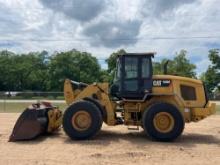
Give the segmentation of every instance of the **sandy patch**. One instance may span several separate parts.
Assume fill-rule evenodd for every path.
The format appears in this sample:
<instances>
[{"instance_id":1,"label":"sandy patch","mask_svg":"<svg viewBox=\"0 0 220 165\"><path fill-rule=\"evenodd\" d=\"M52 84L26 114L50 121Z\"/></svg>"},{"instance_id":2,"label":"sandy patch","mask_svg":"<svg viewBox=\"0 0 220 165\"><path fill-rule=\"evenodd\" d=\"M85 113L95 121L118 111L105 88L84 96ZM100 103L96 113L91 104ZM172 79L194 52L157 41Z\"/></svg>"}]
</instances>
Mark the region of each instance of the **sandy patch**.
<instances>
[{"instance_id":1,"label":"sandy patch","mask_svg":"<svg viewBox=\"0 0 220 165\"><path fill-rule=\"evenodd\" d=\"M130 164L159 165L163 164L172 165L183 165L188 164L197 165L206 164L208 165L213 164L217 165L220 164L220 115L214 115L200 122L196 123L187 124L184 132L182 136L174 142L170 143L166 143L154 142L145 136L143 130L137 131L129 131L126 126L109 127L103 124L102 130L93 140L85 141L71 141L62 130L57 135L46 137L41 137L33 141L20 142L16 143L8 143L7 141L16 120L19 114L14 114L0 113L0 164L5 165L9 164L14 165L27 165L25 164L38 165L70 164L77 165L91 165L123 164L130 165Z\"/></svg>"}]
</instances>

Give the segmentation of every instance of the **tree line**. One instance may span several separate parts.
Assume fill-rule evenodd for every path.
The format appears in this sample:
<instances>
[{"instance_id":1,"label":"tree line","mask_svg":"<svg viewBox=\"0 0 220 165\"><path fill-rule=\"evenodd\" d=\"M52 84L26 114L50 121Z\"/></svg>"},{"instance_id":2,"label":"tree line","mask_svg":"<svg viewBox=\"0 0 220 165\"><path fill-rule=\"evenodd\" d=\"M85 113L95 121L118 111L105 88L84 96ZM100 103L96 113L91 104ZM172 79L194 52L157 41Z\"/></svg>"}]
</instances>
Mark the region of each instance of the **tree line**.
<instances>
[{"instance_id":1,"label":"tree line","mask_svg":"<svg viewBox=\"0 0 220 165\"><path fill-rule=\"evenodd\" d=\"M90 53L86 52L81 52L74 49L69 51L61 52L55 52L50 55L46 51L38 52L32 52L19 54L5 50L0 52L0 91L25 91L29 90L34 91L63 91L63 81L67 78L77 81L88 83L99 82L112 82L116 67L116 59L118 54L126 53L126 51L122 49L111 54L106 60L108 67L107 69L102 69L96 57ZM220 57L218 49L209 50L209 59L211 63L206 72L199 77L197 77L196 71L196 67L187 57L187 51L183 50L177 53L173 59L162 59L159 61L153 63L154 74L163 74L163 66L169 60L167 70L168 74L176 75L194 78L199 78L206 82L209 92L211 92L218 87L220 80Z\"/></svg>"}]
</instances>

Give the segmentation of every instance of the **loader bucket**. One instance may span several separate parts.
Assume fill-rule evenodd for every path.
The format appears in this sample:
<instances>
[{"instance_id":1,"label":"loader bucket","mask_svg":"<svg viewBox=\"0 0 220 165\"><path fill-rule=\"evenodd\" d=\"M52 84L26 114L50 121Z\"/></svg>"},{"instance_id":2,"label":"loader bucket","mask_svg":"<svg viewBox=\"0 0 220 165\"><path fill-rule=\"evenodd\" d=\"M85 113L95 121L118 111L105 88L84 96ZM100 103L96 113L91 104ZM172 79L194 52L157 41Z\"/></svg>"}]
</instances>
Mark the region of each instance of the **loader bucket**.
<instances>
[{"instance_id":1,"label":"loader bucket","mask_svg":"<svg viewBox=\"0 0 220 165\"><path fill-rule=\"evenodd\" d=\"M21 114L17 120L12 132L12 133L9 139L10 142L17 141L25 140L29 140L33 139L42 134L47 133L49 120L48 115L48 111L53 111L53 107L52 106L48 106L48 104L42 108L42 103L37 103L39 104L34 104L30 107L25 109L23 113Z\"/></svg>"}]
</instances>

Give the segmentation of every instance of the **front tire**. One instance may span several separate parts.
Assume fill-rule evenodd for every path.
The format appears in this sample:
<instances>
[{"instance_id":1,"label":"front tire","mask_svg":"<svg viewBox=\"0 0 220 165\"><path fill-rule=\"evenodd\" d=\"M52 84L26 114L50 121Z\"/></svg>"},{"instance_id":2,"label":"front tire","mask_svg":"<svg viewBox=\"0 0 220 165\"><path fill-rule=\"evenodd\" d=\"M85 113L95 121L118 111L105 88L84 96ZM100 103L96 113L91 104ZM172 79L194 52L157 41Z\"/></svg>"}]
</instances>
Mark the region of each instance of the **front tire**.
<instances>
[{"instance_id":1,"label":"front tire","mask_svg":"<svg viewBox=\"0 0 220 165\"><path fill-rule=\"evenodd\" d=\"M180 136L183 131L185 123L183 118L179 110L174 106L170 104L166 103L157 103L152 105L149 109L144 112L142 121L144 129L147 135L148 135L152 138L158 141L171 141L175 140L178 136Z\"/></svg>"},{"instance_id":2,"label":"front tire","mask_svg":"<svg viewBox=\"0 0 220 165\"><path fill-rule=\"evenodd\" d=\"M65 132L71 139L80 140L89 139L96 135L96 134L101 128L103 120L102 121L102 116L100 111L93 103L86 101L79 101L75 103L68 107L64 114L63 121L63 127Z\"/></svg>"}]
</instances>

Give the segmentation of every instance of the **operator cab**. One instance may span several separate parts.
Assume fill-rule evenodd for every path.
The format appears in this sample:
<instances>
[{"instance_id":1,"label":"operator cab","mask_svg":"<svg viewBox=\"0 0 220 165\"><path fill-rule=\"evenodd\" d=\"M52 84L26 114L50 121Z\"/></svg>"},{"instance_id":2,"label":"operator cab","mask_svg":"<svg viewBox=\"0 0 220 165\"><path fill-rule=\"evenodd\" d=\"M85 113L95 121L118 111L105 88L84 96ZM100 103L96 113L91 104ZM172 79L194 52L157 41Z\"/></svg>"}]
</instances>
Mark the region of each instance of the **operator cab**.
<instances>
[{"instance_id":1,"label":"operator cab","mask_svg":"<svg viewBox=\"0 0 220 165\"><path fill-rule=\"evenodd\" d=\"M128 54L119 55L117 59L116 71L114 79L113 84L110 91L112 96L121 99L123 98L128 99L143 99L143 98L146 93L150 93L152 89L152 77L153 73L152 64L152 57L153 59L155 53L126 53Z\"/></svg>"}]
</instances>

